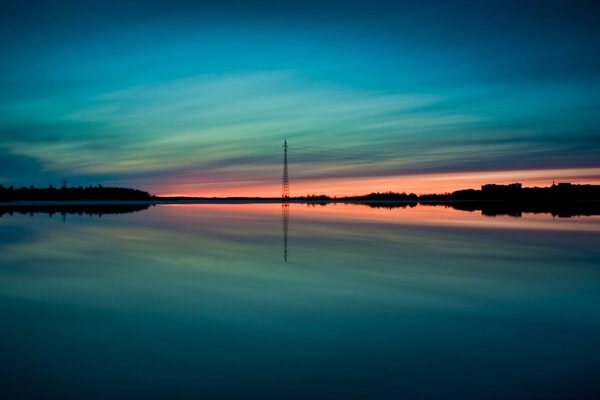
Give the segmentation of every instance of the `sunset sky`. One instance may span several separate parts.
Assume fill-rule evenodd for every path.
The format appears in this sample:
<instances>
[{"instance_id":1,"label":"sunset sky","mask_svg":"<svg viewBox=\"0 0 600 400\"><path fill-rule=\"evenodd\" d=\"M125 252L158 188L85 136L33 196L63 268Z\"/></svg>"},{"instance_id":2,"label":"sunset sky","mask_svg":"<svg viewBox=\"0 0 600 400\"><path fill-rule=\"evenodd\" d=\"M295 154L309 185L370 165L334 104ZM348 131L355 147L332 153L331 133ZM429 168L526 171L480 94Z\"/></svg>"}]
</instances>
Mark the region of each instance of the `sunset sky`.
<instances>
[{"instance_id":1,"label":"sunset sky","mask_svg":"<svg viewBox=\"0 0 600 400\"><path fill-rule=\"evenodd\" d=\"M0 182L6 186L60 185L64 177L70 185L130 186L165 195L233 196L240 195L277 196L280 192L284 139L288 139L291 196L318 193L337 195L393 190L420 193L443 192L490 182L548 186L553 181L600 183L600 6L590 1L297 1L220 1L210 5L201 1L80 2L28 2L8 0L0 4Z\"/></svg>"}]
</instances>

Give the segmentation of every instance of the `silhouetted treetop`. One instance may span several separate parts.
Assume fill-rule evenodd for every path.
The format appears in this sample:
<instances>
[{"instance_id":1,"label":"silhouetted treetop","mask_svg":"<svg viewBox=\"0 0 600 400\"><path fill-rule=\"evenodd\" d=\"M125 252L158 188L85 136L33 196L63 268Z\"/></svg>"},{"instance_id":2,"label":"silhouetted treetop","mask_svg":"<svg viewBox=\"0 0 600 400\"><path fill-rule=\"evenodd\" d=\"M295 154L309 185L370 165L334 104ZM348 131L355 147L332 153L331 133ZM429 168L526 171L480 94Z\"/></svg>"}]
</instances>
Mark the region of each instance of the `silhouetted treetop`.
<instances>
[{"instance_id":1,"label":"silhouetted treetop","mask_svg":"<svg viewBox=\"0 0 600 400\"><path fill-rule=\"evenodd\" d=\"M56 188L51 185L47 188L35 188L32 186L28 187L14 188L13 186L7 187L0 185L0 202L21 201L104 201L127 200L131 201L138 200L150 200L155 198L147 192L137 189L118 187L103 187L103 185L82 187L66 187Z\"/></svg>"}]
</instances>

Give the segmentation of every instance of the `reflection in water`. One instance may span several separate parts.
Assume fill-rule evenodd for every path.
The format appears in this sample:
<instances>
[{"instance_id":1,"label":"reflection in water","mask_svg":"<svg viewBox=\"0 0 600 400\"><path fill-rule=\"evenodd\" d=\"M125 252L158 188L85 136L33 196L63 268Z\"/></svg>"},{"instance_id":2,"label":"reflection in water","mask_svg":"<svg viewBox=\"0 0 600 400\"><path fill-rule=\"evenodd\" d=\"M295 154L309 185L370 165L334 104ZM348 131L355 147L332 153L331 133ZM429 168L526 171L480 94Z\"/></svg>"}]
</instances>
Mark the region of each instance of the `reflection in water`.
<instances>
[{"instance_id":1,"label":"reflection in water","mask_svg":"<svg viewBox=\"0 0 600 400\"><path fill-rule=\"evenodd\" d=\"M591 201L540 204L499 201L486 201L488 202L477 201L421 202L422 203L409 201L403 202L377 201L358 203L372 208L384 208L391 209L398 208L415 207L418 205L423 205L435 207L446 207L468 212L481 211L481 215L494 217L503 215L515 217L522 217L522 213L539 214L549 214L563 218L600 215L600 203Z\"/></svg>"},{"instance_id":2,"label":"reflection in water","mask_svg":"<svg viewBox=\"0 0 600 400\"><path fill-rule=\"evenodd\" d=\"M282 206L282 218L283 228L284 250L284 260L286 264L287 262L288 250L288 239L289 217L289 203L283 201Z\"/></svg>"},{"instance_id":3,"label":"reflection in water","mask_svg":"<svg viewBox=\"0 0 600 400\"><path fill-rule=\"evenodd\" d=\"M173 398L261 398L425 399L468 398L571 398L596 397L600 390L596 354L600 344L600 217L587 217L553 220L550 215L500 216L493 218L443 207L374 208L345 204L310 207L293 204L223 204L155 206L143 213L90 218L72 215L64 226L57 218L32 218L20 215L0 219L0 398ZM290 211L294 213L293 262L281 267L281 230L283 221L284 261L287 254L286 235Z\"/></svg>"},{"instance_id":4,"label":"reflection in water","mask_svg":"<svg viewBox=\"0 0 600 400\"><path fill-rule=\"evenodd\" d=\"M24 214L28 214L31 216L38 213L47 214L51 217L55 214L61 214L64 223L67 214L87 215L100 217L106 214L124 214L137 212L147 210L151 205L147 203L131 204L116 204L105 203L101 204L63 204L17 205L0 205L0 218L5 215Z\"/></svg>"},{"instance_id":5,"label":"reflection in water","mask_svg":"<svg viewBox=\"0 0 600 400\"><path fill-rule=\"evenodd\" d=\"M526 203L520 203L501 201L496 202L464 201L434 202L395 201L343 202L339 203L331 202L310 202L302 203L311 209L320 206L334 207L341 204L366 206L370 208L393 210L420 207L432 207L451 208L456 210L469 212L480 211L483 216L504 216L521 217L525 214L549 214L556 217L566 218L584 216L595 216L600 215L600 204L596 202L574 202L539 205ZM51 216L57 213L63 215L63 219L66 214L93 215L101 216L105 214L120 214L131 213L145 210L156 204L148 203L112 204L108 203L82 204L60 204L14 205L8 204L0 204L0 217L5 215L45 213ZM289 219L289 202L285 200L282 204L282 213L284 221L287 212ZM196 204L227 204L222 202L214 203L202 201ZM234 208L240 204L233 202L226 205ZM171 205L187 205L182 203L175 203ZM247 207L252 207L252 203L248 203Z\"/></svg>"}]
</instances>

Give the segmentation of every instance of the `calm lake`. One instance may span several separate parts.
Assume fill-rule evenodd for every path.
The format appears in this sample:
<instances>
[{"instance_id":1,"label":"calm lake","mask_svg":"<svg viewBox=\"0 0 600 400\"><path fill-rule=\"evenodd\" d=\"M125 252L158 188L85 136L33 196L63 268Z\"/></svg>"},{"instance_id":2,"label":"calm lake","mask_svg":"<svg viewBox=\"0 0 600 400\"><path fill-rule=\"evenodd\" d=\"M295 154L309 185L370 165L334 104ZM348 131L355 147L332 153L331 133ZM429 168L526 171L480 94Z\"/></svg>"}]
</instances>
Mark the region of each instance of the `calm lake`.
<instances>
[{"instance_id":1,"label":"calm lake","mask_svg":"<svg viewBox=\"0 0 600 400\"><path fill-rule=\"evenodd\" d=\"M3 214L0 221L0 397L4 399L40 398L81 399L101 398L178 399L249 398L276 399L356 398L365 399L442 399L446 398L505 399L600 399L600 217L553 218L549 213L494 217L437 206L390 208L361 205L199 204L193 205L159 205L134 213L94 215Z\"/></svg>"}]
</instances>

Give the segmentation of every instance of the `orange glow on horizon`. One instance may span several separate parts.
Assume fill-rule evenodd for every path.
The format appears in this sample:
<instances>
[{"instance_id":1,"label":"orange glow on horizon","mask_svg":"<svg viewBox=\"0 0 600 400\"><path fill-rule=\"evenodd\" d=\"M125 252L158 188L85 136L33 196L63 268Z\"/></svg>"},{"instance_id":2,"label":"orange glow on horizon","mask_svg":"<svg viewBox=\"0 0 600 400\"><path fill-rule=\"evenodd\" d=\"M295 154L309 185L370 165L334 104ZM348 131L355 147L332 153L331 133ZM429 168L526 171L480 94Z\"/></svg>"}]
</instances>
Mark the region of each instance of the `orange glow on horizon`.
<instances>
[{"instance_id":1,"label":"orange glow on horizon","mask_svg":"<svg viewBox=\"0 0 600 400\"><path fill-rule=\"evenodd\" d=\"M296 180L290 174L290 196L303 196L309 194L325 194L331 196L343 196L367 194L373 192L385 192L389 191L421 194L444 193L462 189L478 189L484 184L490 183L505 184L519 182L528 187L537 186L545 187L552 185L553 181L560 182L569 182L577 184L600 184L600 168L572 168L566 169L487 171L483 172L441 173L368 178L353 178L310 180ZM226 186L227 185L205 187L201 184L186 183L167 185L155 192L160 196L219 197L279 197L281 193L281 183L275 182L271 184L265 184Z\"/></svg>"}]
</instances>

